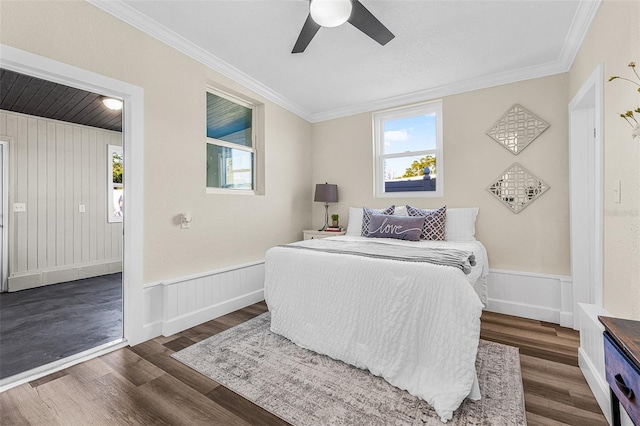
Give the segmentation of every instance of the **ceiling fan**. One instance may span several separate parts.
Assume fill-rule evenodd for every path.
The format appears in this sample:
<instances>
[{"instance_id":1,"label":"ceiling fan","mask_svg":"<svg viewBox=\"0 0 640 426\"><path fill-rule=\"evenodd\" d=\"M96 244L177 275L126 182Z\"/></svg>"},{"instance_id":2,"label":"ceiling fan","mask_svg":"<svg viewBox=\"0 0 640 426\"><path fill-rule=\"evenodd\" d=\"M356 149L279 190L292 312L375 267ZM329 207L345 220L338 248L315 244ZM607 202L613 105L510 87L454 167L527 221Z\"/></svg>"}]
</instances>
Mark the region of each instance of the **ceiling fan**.
<instances>
[{"instance_id":1,"label":"ceiling fan","mask_svg":"<svg viewBox=\"0 0 640 426\"><path fill-rule=\"evenodd\" d=\"M380 44L385 45L395 37L368 9L357 0L310 0L310 12L291 53L300 53L304 51L320 28L321 27L336 27L348 22Z\"/></svg>"}]
</instances>

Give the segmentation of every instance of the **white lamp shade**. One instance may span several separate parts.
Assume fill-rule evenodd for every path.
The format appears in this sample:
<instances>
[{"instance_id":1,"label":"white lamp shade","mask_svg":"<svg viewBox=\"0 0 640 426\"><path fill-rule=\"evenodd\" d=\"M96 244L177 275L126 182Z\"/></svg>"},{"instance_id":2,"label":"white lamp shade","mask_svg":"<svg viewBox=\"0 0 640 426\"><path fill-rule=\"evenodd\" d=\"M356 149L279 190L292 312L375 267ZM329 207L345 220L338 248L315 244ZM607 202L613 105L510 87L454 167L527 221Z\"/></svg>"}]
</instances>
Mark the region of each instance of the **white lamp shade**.
<instances>
[{"instance_id":1,"label":"white lamp shade","mask_svg":"<svg viewBox=\"0 0 640 426\"><path fill-rule=\"evenodd\" d=\"M351 0L311 0L310 7L310 14L313 20L318 24L324 27L335 27L343 24L350 18L352 7Z\"/></svg>"}]
</instances>

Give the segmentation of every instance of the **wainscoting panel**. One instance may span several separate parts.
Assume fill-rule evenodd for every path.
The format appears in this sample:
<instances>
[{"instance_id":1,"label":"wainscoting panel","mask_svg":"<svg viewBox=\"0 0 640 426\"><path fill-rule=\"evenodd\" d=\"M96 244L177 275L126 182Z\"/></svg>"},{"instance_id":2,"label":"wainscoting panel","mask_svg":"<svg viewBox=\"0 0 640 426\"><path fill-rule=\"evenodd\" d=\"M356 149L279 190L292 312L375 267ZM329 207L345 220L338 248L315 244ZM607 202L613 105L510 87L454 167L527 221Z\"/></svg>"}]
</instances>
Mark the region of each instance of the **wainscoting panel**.
<instances>
[{"instance_id":1,"label":"wainscoting panel","mask_svg":"<svg viewBox=\"0 0 640 426\"><path fill-rule=\"evenodd\" d=\"M144 333L147 339L163 335L167 336L223 315L264 299L264 260L159 283L147 284L144 289ZM514 271L491 270L488 278L489 296L487 310L495 312L556 323L569 327L573 327L572 296L572 287L571 278L566 276L545 275Z\"/></svg>"},{"instance_id":2,"label":"wainscoting panel","mask_svg":"<svg viewBox=\"0 0 640 426\"><path fill-rule=\"evenodd\" d=\"M264 299L264 262L260 261L173 280L145 286L145 335L151 338L161 334L168 336L260 301Z\"/></svg>"},{"instance_id":3,"label":"wainscoting panel","mask_svg":"<svg viewBox=\"0 0 640 426\"><path fill-rule=\"evenodd\" d=\"M606 310L594 305L584 304L580 303L578 306L578 312L580 323L580 346L578 356L580 368L589 386L609 423L612 423L610 404L610 398L609 387L606 380L606 376L604 356L604 347L603 336L604 328L598 319L598 315L611 316ZM633 426L633 423L622 407L620 409L622 426Z\"/></svg>"},{"instance_id":4,"label":"wainscoting panel","mask_svg":"<svg viewBox=\"0 0 640 426\"><path fill-rule=\"evenodd\" d=\"M568 327L573 327L572 293L572 277L512 271L491 269L488 278L488 301L487 310L494 312L555 323Z\"/></svg>"}]
</instances>

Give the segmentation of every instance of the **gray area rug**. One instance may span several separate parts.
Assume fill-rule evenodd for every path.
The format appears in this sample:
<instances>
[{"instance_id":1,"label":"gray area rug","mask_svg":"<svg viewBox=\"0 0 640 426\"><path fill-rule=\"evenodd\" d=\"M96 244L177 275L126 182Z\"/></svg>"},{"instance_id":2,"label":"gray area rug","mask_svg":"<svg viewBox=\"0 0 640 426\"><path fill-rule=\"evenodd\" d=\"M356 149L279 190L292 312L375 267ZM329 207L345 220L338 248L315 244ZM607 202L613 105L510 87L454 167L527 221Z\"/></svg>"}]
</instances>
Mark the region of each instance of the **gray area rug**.
<instances>
[{"instance_id":1,"label":"gray area rug","mask_svg":"<svg viewBox=\"0 0 640 426\"><path fill-rule=\"evenodd\" d=\"M286 339L269 331L271 314L267 313L202 341L172 355L176 359L290 423L297 426L342 425L443 425L435 411L425 402L389 384L383 379L365 371L297 346ZM479 378L482 400L475 402L466 399L447 425L526 425L518 348L481 340L476 363Z\"/></svg>"}]
</instances>

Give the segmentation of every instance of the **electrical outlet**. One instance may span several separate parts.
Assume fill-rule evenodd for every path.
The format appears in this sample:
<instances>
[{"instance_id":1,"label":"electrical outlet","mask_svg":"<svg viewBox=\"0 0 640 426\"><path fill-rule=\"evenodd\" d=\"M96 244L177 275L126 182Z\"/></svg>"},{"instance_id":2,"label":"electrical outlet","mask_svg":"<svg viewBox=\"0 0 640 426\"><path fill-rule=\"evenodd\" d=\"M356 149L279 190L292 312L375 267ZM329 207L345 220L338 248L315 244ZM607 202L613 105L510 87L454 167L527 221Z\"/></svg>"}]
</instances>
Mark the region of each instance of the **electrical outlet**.
<instances>
[{"instance_id":1,"label":"electrical outlet","mask_svg":"<svg viewBox=\"0 0 640 426\"><path fill-rule=\"evenodd\" d=\"M86 206L84 205L80 205L78 206L78 210L80 213L84 213L86 210Z\"/></svg>"}]
</instances>

